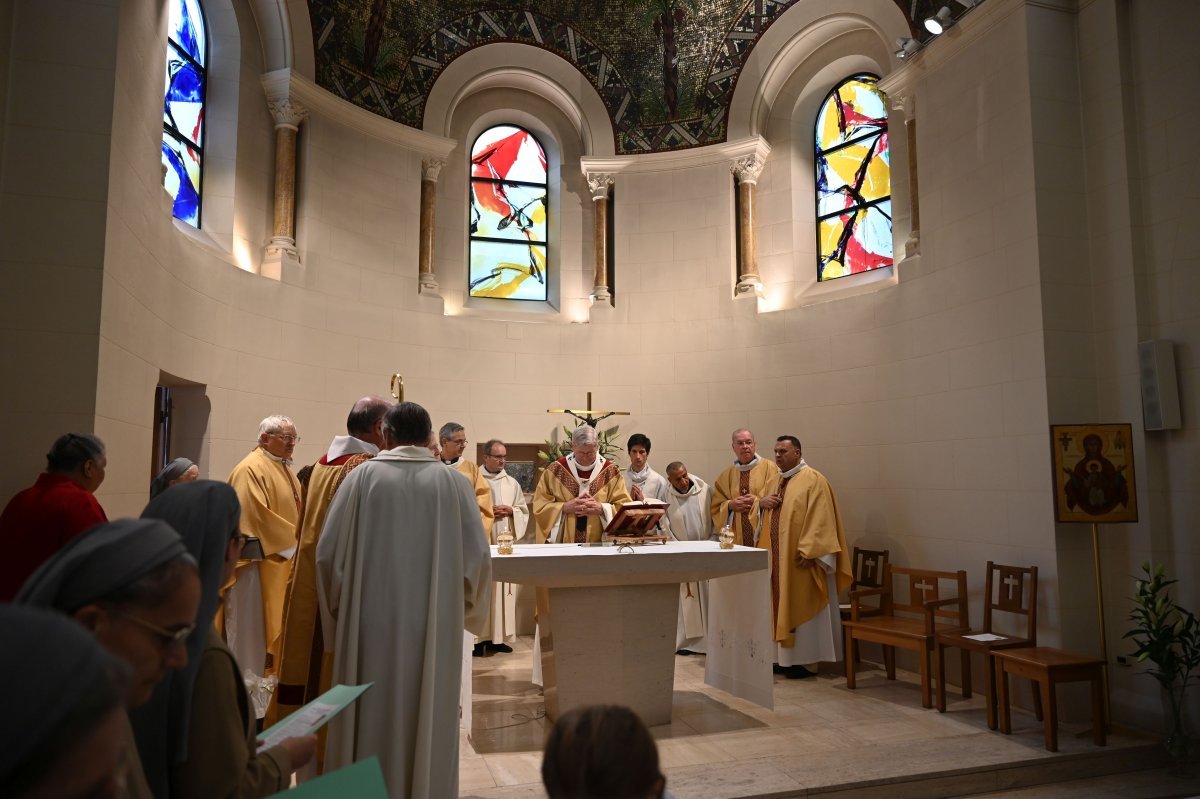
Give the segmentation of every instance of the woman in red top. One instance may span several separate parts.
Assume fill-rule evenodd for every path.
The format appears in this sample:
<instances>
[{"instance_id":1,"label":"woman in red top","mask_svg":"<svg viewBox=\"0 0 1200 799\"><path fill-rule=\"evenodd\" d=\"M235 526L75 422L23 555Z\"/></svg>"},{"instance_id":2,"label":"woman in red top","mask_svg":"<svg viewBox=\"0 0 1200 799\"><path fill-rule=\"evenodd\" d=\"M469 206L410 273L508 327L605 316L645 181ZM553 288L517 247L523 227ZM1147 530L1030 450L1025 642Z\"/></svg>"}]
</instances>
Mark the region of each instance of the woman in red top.
<instances>
[{"instance_id":1,"label":"woman in red top","mask_svg":"<svg viewBox=\"0 0 1200 799\"><path fill-rule=\"evenodd\" d=\"M107 463L104 443L97 437L89 434L67 433L56 440L47 456L47 469L33 486L18 493L9 501L0 518L0 601L11 601L27 578L44 562L78 534L108 519L93 493L103 483Z\"/></svg>"}]
</instances>

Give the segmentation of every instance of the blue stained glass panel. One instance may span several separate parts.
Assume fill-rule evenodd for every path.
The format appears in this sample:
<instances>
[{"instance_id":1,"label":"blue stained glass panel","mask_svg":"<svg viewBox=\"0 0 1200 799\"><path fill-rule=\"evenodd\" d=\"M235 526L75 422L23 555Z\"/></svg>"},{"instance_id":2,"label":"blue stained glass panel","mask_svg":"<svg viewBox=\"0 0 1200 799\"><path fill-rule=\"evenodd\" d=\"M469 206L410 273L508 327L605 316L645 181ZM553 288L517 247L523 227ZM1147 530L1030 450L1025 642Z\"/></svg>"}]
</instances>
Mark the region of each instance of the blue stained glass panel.
<instances>
[{"instance_id":1,"label":"blue stained glass panel","mask_svg":"<svg viewBox=\"0 0 1200 799\"><path fill-rule=\"evenodd\" d=\"M198 226L199 220L201 163L199 153L185 142L179 140L168 131L164 130L162 145L162 162L167 167L163 185L174 199L173 206L173 216L194 226Z\"/></svg>"},{"instance_id":2,"label":"blue stained glass panel","mask_svg":"<svg viewBox=\"0 0 1200 799\"><path fill-rule=\"evenodd\" d=\"M470 240L469 296L508 299L545 301L547 297L546 272L546 245Z\"/></svg>"},{"instance_id":3,"label":"blue stained glass panel","mask_svg":"<svg viewBox=\"0 0 1200 799\"><path fill-rule=\"evenodd\" d=\"M199 0L169 0L169 12L168 37L195 61L203 65L206 61L207 46L204 22Z\"/></svg>"},{"instance_id":4,"label":"blue stained glass panel","mask_svg":"<svg viewBox=\"0 0 1200 799\"><path fill-rule=\"evenodd\" d=\"M168 48L168 58L166 70L166 83L164 93L164 124L172 126L195 145L202 141L203 105L206 75L202 70L181 56L172 43Z\"/></svg>"}]
</instances>

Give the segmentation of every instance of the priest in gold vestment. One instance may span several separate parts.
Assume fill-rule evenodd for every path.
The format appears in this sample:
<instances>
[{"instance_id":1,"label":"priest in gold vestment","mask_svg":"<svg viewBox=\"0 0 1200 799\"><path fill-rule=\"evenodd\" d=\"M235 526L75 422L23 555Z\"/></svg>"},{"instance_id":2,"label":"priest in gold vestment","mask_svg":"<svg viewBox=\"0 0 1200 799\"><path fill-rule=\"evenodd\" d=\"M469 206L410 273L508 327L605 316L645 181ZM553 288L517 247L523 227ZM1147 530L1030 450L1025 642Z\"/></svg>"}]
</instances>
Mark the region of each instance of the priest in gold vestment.
<instances>
[{"instance_id":1,"label":"priest in gold vestment","mask_svg":"<svg viewBox=\"0 0 1200 799\"><path fill-rule=\"evenodd\" d=\"M287 600L284 610L277 668L278 684L267 713L266 724L272 724L314 699L330 687L329 680L332 652L325 651L324 640L332 641L332 636L321 629L317 587L316 548L334 494L351 471L377 454L383 443L382 428L384 415L390 406L389 401L369 395L358 400L347 417L346 435L336 435L327 450L313 466L304 492L299 529L299 544L287 590ZM323 759L318 751L318 766Z\"/></svg>"},{"instance_id":2,"label":"priest in gold vestment","mask_svg":"<svg viewBox=\"0 0 1200 799\"><path fill-rule=\"evenodd\" d=\"M711 511L714 531L718 531L728 523L733 529L736 543L745 546L754 546L754 535L759 515L759 500L768 493L768 483L777 476L779 470L775 464L759 456L756 451L756 442L752 433L747 429L737 429L732 436L732 448L736 457L734 464L721 473L713 485Z\"/></svg>"},{"instance_id":3,"label":"priest in gold vestment","mask_svg":"<svg viewBox=\"0 0 1200 799\"><path fill-rule=\"evenodd\" d=\"M848 588L852 578L850 558L836 499L827 479L803 460L799 439L788 435L779 437L774 448L778 470L760 503L763 509L756 546L769 552L776 663L788 679L815 676L819 661L834 662L840 660L841 630L837 593Z\"/></svg>"},{"instance_id":4,"label":"priest in gold vestment","mask_svg":"<svg viewBox=\"0 0 1200 799\"><path fill-rule=\"evenodd\" d=\"M623 478L615 463L600 456L596 429L582 424L572 433L571 454L557 459L544 470L536 488L533 505L537 543L599 542L603 529L620 507L631 500Z\"/></svg>"},{"instance_id":5,"label":"priest in gold vestment","mask_svg":"<svg viewBox=\"0 0 1200 799\"><path fill-rule=\"evenodd\" d=\"M438 436L440 448L440 457L444 463L459 471L471 482L478 506L485 535L489 544L494 543L493 536L494 513L491 489L487 481L481 474L478 466L474 462L466 460L463 456L467 442L465 427L455 422L448 422L441 427Z\"/></svg>"},{"instance_id":6,"label":"priest in gold vestment","mask_svg":"<svg viewBox=\"0 0 1200 799\"><path fill-rule=\"evenodd\" d=\"M240 528L243 534L260 539L264 557L263 561L239 563L225 611L225 628L230 647L240 665L260 675L273 671L292 557L296 549L296 530L300 509L300 486L290 467L292 455L299 436L292 420L284 416L270 416L261 421L258 445L233 469L227 480L237 493L241 506Z\"/></svg>"}]
</instances>

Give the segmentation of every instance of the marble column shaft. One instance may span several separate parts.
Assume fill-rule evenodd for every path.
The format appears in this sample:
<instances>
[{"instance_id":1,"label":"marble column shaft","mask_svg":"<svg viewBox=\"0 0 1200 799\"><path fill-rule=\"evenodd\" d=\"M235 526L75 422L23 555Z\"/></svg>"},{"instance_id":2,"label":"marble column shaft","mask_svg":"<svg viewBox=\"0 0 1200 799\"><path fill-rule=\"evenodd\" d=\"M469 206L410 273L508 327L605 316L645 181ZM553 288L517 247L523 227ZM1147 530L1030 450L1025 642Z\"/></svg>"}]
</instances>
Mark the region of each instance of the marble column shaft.
<instances>
[{"instance_id":1,"label":"marble column shaft","mask_svg":"<svg viewBox=\"0 0 1200 799\"><path fill-rule=\"evenodd\" d=\"M587 178L592 195L594 208L594 272L592 297L597 300L608 300L612 297L608 283L608 224L609 204L608 191L613 181L611 175L606 173L588 173Z\"/></svg>"},{"instance_id":2,"label":"marble column shaft","mask_svg":"<svg viewBox=\"0 0 1200 799\"><path fill-rule=\"evenodd\" d=\"M434 248L437 178L446 161L436 158L424 158L422 162L422 175L420 199L420 217L418 266L419 288L435 291L439 288L434 269Z\"/></svg>"}]
</instances>

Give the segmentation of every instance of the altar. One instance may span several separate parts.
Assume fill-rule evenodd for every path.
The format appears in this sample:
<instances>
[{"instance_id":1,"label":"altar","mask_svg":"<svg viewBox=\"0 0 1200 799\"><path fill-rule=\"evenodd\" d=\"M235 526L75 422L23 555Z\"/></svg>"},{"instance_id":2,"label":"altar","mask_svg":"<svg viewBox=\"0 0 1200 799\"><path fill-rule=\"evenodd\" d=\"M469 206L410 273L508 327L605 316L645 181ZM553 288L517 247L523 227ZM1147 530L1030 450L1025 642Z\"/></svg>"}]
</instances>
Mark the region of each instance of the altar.
<instances>
[{"instance_id":1,"label":"altar","mask_svg":"<svg viewBox=\"0 0 1200 799\"><path fill-rule=\"evenodd\" d=\"M492 548L493 580L536 586L541 669L547 714L552 720L571 708L593 704L622 704L630 707L649 725L668 724L671 719L679 583L709 579L708 648L705 683L771 709L773 701L771 613L766 550L738 546L722 551L714 540L627 547L569 544L516 545L512 555L500 555Z\"/></svg>"}]
</instances>

